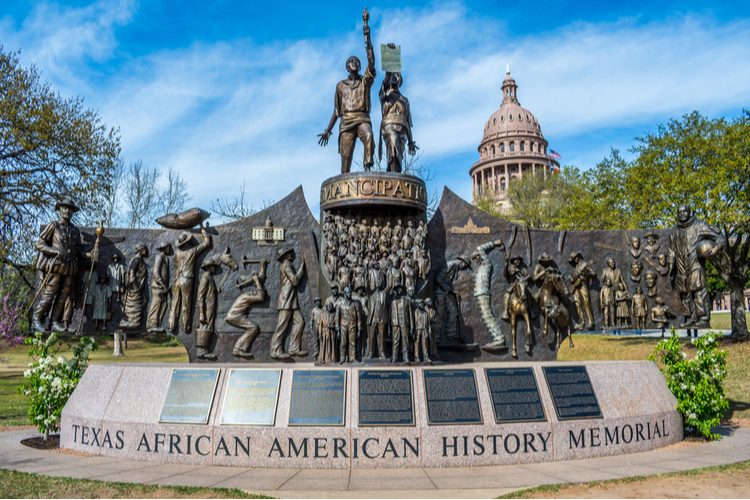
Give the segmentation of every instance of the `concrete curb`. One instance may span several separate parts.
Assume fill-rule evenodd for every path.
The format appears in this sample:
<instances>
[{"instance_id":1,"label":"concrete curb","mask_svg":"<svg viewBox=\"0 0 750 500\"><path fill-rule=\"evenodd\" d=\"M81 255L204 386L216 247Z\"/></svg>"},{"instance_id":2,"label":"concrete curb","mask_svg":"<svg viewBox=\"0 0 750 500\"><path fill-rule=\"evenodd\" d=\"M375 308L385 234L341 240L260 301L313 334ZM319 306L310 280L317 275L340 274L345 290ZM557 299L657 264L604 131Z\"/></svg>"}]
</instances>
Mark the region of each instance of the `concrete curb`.
<instances>
[{"instance_id":1,"label":"concrete curb","mask_svg":"<svg viewBox=\"0 0 750 500\"><path fill-rule=\"evenodd\" d=\"M85 457L34 450L20 444L20 440L37 435L34 429L0 433L0 468L50 476L145 484L236 488L280 498L492 498L520 489L546 484L559 484L598 481L695 469L750 460L750 428L715 428L724 438L715 442L671 450L660 449L641 453L570 461L498 466L437 468L383 469L279 469L206 466L159 463L98 457Z\"/></svg>"}]
</instances>

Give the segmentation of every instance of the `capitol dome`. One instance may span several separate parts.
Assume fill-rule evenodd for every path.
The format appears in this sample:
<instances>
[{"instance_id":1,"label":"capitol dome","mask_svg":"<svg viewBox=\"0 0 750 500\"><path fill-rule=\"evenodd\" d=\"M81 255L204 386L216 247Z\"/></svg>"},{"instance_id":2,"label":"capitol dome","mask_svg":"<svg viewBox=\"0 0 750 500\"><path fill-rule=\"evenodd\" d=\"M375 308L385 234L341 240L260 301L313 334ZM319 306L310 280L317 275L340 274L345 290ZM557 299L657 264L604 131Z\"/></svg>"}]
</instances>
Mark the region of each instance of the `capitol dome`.
<instances>
[{"instance_id":1,"label":"capitol dome","mask_svg":"<svg viewBox=\"0 0 750 500\"><path fill-rule=\"evenodd\" d=\"M502 86L503 100L499 109L491 115L484 128L482 140L478 148L480 159L470 169L473 187L473 194L475 198L485 189L489 187L495 190L497 204L504 209L509 208L506 193L508 186L513 180L522 178L524 174L537 173L547 176L552 165L559 167L559 163L549 158L547 149L548 144L542 133L539 123L534 115L520 105L517 96L517 84L508 71Z\"/></svg>"}]
</instances>

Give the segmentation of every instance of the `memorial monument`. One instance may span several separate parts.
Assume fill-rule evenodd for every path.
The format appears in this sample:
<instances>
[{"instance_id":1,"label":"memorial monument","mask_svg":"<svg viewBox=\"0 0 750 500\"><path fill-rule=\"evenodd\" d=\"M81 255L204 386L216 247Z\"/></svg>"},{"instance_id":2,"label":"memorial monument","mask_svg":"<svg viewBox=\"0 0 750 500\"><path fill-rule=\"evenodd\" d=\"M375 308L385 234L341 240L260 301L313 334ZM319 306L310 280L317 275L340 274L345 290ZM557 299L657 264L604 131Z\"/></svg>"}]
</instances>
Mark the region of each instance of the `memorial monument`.
<instances>
[{"instance_id":1,"label":"memorial monument","mask_svg":"<svg viewBox=\"0 0 750 500\"><path fill-rule=\"evenodd\" d=\"M476 465L557 460L633 452L671 444L682 438L682 419L659 370L652 362L556 363L560 343L578 329L667 328L681 310L685 326L702 327L708 320L704 263L724 246L720 234L680 206L675 228L629 231L549 231L526 228L481 211L445 188L434 216L427 220L427 193L424 180L403 171L404 154L415 153L409 102L402 94L400 46L383 44L380 139L386 148L387 171L375 171L369 94L377 72L366 9L363 30L368 63L362 76L356 56L347 61L348 78L336 85L334 114L319 143L326 145L338 118L341 173L322 181L319 219L310 212L301 187L273 205L249 217L222 225L208 226L208 213L198 208L157 218L161 230L74 228L69 219L76 205L67 198L57 204L61 219L43 227L38 243L38 294L33 325L38 331L63 330L80 323L79 331L161 332L165 328L185 346L192 365L91 365L63 413L61 446L104 455L184 463L265 467L446 467L464 465L466 456ZM129 261L128 275L117 278L124 289L121 305L97 288L95 314L86 316L85 298L76 296L85 266L92 277L98 263L121 259ZM357 138L363 145L363 171L351 171Z\"/></svg>"}]
</instances>

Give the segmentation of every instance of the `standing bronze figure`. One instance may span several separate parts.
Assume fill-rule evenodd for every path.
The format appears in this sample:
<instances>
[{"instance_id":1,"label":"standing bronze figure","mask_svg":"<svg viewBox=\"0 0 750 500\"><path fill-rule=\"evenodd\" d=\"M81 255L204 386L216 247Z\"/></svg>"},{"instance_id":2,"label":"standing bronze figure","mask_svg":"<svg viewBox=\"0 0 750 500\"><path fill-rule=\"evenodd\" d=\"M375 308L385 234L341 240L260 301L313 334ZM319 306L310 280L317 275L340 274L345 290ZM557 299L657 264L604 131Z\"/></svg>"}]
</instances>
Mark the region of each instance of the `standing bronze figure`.
<instances>
[{"instance_id":1,"label":"standing bronze figure","mask_svg":"<svg viewBox=\"0 0 750 500\"><path fill-rule=\"evenodd\" d=\"M123 329L138 329L141 325L144 299L143 294L146 284L148 271L144 259L148 254L148 248L143 244L138 244L135 248L135 256L131 261L129 266L125 293L123 304L122 318L118 326Z\"/></svg>"},{"instance_id":2,"label":"standing bronze figure","mask_svg":"<svg viewBox=\"0 0 750 500\"><path fill-rule=\"evenodd\" d=\"M295 257L294 248L279 248L277 259L281 262L279 274L279 294L277 306L278 310L277 326L272 338L270 357L277 359L288 359L292 356L307 356L307 351L301 350L301 335L304 328L304 320L299 308L296 288L301 281L305 274L305 262L303 258L299 271L295 271L292 263ZM291 332L288 353L284 352L285 339L291 326Z\"/></svg>"},{"instance_id":3,"label":"standing bronze figure","mask_svg":"<svg viewBox=\"0 0 750 500\"><path fill-rule=\"evenodd\" d=\"M362 322L361 311L358 301L352 299L352 291L349 286L344 289L344 295L336 310L336 319L337 333L340 339L340 363L352 362L356 362L356 351L357 341L360 336L360 326Z\"/></svg>"},{"instance_id":4,"label":"standing bronze figure","mask_svg":"<svg viewBox=\"0 0 750 500\"><path fill-rule=\"evenodd\" d=\"M706 275L703 260L716 255L725 247L726 241L718 229L693 216L690 208L685 205L680 205L677 211L677 222L670 235L670 256L674 274L674 286L680 295L685 321L680 327L708 328L710 316Z\"/></svg>"},{"instance_id":5,"label":"standing bronze figure","mask_svg":"<svg viewBox=\"0 0 750 500\"><path fill-rule=\"evenodd\" d=\"M570 278L573 299L580 324L574 326L577 330L583 327L589 330L593 330L595 326L593 310L590 297L589 287L592 279L597 276L591 267L591 263L584 260L580 251L576 251L571 254L568 260L569 264L575 268ZM620 282L623 286L625 282Z\"/></svg>"},{"instance_id":6,"label":"standing bronze figure","mask_svg":"<svg viewBox=\"0 0 750 500\"><path fill-rule=\"evenodd\" d=\"M192 309L193 291L195 279L195 264L198 256L209 248L212 244L211 237L201 223L201 231L203 242L196 246L188 249L183 249L192 239L191 235L185 232L180 235L176 243L175 258L175 278L173 288L172 304L167 328L172 332L176 331L178 320L181 314L184 332L190 332L192 327Z\"/></svg>"},{"instance_id":7,"label":"standing bronze figure","mask_svg":"<svg viewBox=\"0 0 750 500\"><path fill-rule=\"evenodd\" d=\"M409 154L413 156L418 148L413 139L411 130L412 126L412 120L409 102L407 98L401 94L399 90L403 83L401 73L394 73L386 72L379 94L382 116L378 153L379 159L382 159L383 142L385 142L387 158L387 171L401 173L405 149L408 143ZM395 48L395 44L390 43L389 48Z\"/></svg>"},{"instance_id":8,"label":"standing bronze figure","mask_svg":"<svg viewBox=\"0 0 750 500\"><path fill-rule=\"evenodd\" d=\"M349 73L348 78L338 83L336 89L334 107L334 111L328 126L320 136L319 144L323 146L327 144L337 119L341 118L339 130L338 149L341 156L341 174L350 172L356 141L358 136L364 147L364 167L368 172L373 165L374 141L370 118L371 104L370 94L376 75L374 52L370 37L370 29L367 25L368 14L366 9L363 18L365 22L363 29L365 40L368 64L362 77L359 73L361 66L359 58L355 56L349 57L346 63L346 68Z\"/></svg>"},{"instance_id":9,"label":"standing bronze figure","mask_svg":"<svg viewBox=\"0 0 750 500\"><path fill-rule=\"evenodd\" d=\"M31 331L46 331L43 325L51 308L52 330L60 332L67 330L73 308L66 309L66 305L73 303L73 284L79 269L78 259L81 254L94 261L98 260L97 250L83 254L80 248L80 232L70 221L73 213L81 210L67 196L54 205L60 216L59 220L51 222L43 228L35 246L39 253L36 264L36 269L41 272L43 277L38 294L39 298L32 320Z\"/></svg>"},{"instance_id":10,"label":"standing bronze figure","mask_svg":"<svg viewBox=\"0 0 750 500\"><path fill-rule=\"evenodd\" d=\"M201 266L203 270L199 283L197 295L197 303L199 315L199 324L195 332L195 343L197 350L196 357L200 359L216 360L217 356L209 351L211 338L215 328L215 322L218 300L218 289L214 277L221 265L215 257L210 257L205 259Z\"/></svg>"},{"instance_id":11,"label":"standing bronze figure","mask_svg":"<svg viewBox=\"0 0 750 500\"><path fill-rule=\"evenodd\" d=\"M169 290L169 261L168 256L172 253L171 244L166 241L157 246L158 253L155 258L152 272L151 295L151 302L147 318L147 331L157 333L164 333L165 330L162 325L163 320L167 307L167 297Z\"/></svg>"}]
</instances>

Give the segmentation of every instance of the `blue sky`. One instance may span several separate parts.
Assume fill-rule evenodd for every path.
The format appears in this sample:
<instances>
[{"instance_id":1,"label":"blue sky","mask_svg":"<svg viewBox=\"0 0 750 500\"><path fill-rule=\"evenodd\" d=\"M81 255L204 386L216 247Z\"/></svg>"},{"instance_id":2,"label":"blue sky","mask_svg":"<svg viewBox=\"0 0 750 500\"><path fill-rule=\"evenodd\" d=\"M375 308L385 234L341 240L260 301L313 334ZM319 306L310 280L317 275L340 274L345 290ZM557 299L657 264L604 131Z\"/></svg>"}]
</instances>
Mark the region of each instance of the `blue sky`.
<instances>
[{"instance_id":1,"label":"blue sky","mask_svg":"<svg viewBox=\"0 0 750 500\"><path fill-rule=\"evenodd\" d=\"M300 184L316 217L319 183L340 170L334 139L325 149L316 144L331 115L335 83L346 76L344 62L351 53L365 60L361 15L364 6L350 2L124 1L21 2L6 0L0 10L0 41L6 50L21 50L23 64L35 64L62 95L80 95L88 106L97 109L107 125L120 127L124 159L178 170L188 182L194 205L209 208L212 199L235 195L243 181L253 201L279 200ZM609 153L610 147L626 151L634 144L633 138L653 130L657 124L696 110L713 117L738 115L750 102L750 2L634 2L582 1L568 4L551 1L523 2L384 2L368 5L374 45L391 42L401 45L405 82L402 91L411 100L415 139L423 152L422 161L433 166L438 186L446 185L468 200L472 194L468 170L478 158L477 149L486 119L499 107L506 62L513 60L511 71L518 84L520 104L536 115L551 148L563 154L562 163L589 169ZM375 131L379 125L379 108L371 113Z\"/></svg>"}]
</instances>

